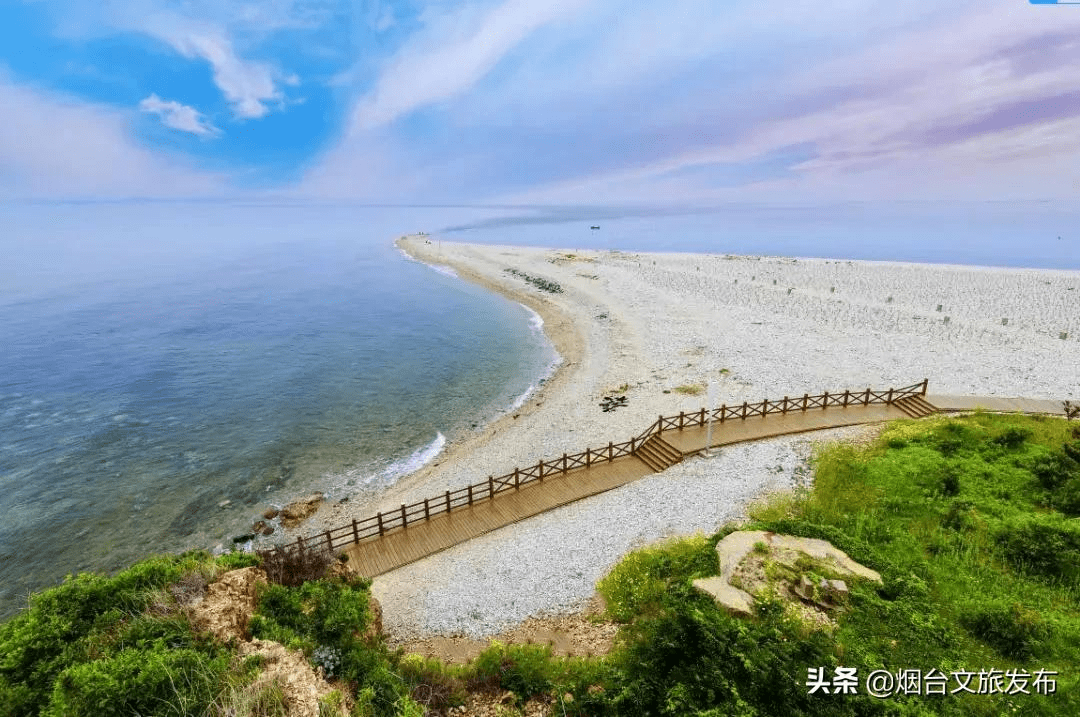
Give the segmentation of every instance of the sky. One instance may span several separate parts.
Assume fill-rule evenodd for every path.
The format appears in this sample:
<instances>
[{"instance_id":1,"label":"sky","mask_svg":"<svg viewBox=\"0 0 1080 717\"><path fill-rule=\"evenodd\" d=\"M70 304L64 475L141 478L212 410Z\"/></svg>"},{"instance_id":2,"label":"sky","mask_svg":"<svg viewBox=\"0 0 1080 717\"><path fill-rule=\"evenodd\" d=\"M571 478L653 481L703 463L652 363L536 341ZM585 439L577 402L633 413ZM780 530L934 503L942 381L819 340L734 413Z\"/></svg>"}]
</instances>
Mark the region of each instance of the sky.
<instances>
[{"instance_id":1,"label":"sky","mask_svg":"<svg viewBox=\"0 0 1080 717\"><path fill-rule=\"evenodd\" d=\"M214 0L8 0L0 6L0 202L179 200L465 204L527 206L602 204L705 205L718 202L951 201L1069 201L1080 194L1080 6L1033 4L1025 0L832 0L764 3L745 0L401 0Z\"/></svg>"}]
</instances>

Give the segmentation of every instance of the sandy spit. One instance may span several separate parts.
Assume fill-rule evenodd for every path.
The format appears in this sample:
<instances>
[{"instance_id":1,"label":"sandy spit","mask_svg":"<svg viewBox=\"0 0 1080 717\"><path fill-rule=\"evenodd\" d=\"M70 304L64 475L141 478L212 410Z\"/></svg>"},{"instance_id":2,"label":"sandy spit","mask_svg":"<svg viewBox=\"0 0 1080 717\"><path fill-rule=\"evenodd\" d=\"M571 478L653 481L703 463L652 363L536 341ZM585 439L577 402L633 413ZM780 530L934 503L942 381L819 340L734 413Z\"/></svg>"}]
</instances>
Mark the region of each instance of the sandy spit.
<instances>
[{"instance_id":1,"label":"sandy spit","mask_svg":"<svg viewBox=\"0 0 1080 717\"><path fill-rule=\"evenodd\" d=\"M908 385L929 377L931 393L1060 398L1080 395L1080 272L696 254L644 254L426 242L413 236L398 245L418 261L452 268L458 275L529 306L544 318L544 329L564 360L554 376L520 408L445 450L436 461L401 481L377 500L327 505L301 532L308 534L546 459L631 438L659 416L701 409L707 395L682 393L714 384L717 405L813 393ZM492 636L533 616L571 613L587 604L597 582L627 550L670 536L715 529L743 515L747 505L767 491L791 488L809 475L807 461L815 442L867 436L866 427L787 437L731 447L712 459L693 458L663 473L503 529L377 578L373 590L383 606L385 629L400 640L437 635ZM563 293L544 293L506 268L559 283ZM629 405L607 414L599 409L601 398L624 388Z\"/></svg>"}]
</instances>

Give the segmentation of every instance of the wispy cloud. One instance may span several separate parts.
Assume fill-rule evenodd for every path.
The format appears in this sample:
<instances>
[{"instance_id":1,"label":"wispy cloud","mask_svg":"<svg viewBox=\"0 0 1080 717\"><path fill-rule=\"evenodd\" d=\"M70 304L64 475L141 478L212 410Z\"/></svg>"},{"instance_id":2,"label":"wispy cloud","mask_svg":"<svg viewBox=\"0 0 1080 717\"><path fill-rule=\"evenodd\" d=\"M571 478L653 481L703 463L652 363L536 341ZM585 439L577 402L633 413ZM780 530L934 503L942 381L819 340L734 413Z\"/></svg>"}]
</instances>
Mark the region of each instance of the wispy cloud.
<instances>
[{"instance_id":1,"label":"wispy cloud","mask_svg":"<svg viewBox=\"0 0 1080 717\"><path fill-rule=\"evenodd\" d=\"M258 119L271 112L271 105L280 106L284 97L278 86L278 81L287 79L266 63L241 59L236 53L232 43L223 30L206 23L188 20L167 13L141 23L142 29L168 43L178 52L188 58L199 58L209 63L212 68L214 82L231 106L237 119Z\"/></svg>"},{"instance_id":2,"label":"wispy cloud","mask_svg":"<svg viewBox=\"0 0 1080 717\"><path fill-rule=\"evenodd\" d=\"M373 90L361 100L355 112L354 123L357 129L366 130L388 123L418 108L445 100L466 91L491 70L505 55L533 32L573 13L592 0L566 0L556 3L537 3L532 0L507 0L483 15L461 9L447 16L429 12L426 21L428 28L413 38L384 69Z\"/></svg>"},{"instance_id":3,"label":"wispy cloud","mask_svg":"<svg viewBox=\"0 0 1080 717\"><path fill-rule=\"evenodd\" d=\"M225 191L225 177L219 174L197 171L182 161L141 147L132 139L127 116L122 112L12 82L0 69L0 198L98 198L212 196Z\"/></svg>"},{"instance_id":4,"label":"wispy cloud","mask_svg":"<svg viewBox=\"0 0 1080 717\"><path fill-rule=\"evenodd\" d=\"M194 108L175 101L165 101L153 94L139 102L139 107L141 111L157 115L165 126L203 137L210 137L220 135L220 130L208 122L202 114Z\"/></svg>"}]
</instances>

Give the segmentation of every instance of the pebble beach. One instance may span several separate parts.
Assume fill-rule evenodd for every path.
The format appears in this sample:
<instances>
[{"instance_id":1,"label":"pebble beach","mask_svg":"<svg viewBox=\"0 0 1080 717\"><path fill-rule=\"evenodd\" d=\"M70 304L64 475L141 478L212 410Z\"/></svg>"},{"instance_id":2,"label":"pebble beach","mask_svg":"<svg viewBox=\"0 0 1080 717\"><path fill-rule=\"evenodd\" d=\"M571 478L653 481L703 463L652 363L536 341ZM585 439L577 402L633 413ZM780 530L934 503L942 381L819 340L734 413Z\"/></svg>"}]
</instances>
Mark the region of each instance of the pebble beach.
<instances>
[{"instance_id":1,"label":"pebble beach","mask_svg":"<svg viewBox=\"0 0 1080 717\"><path fill-rule=\"evenodd\" d=\"M1056 399L1080 397L1080 271L1073 271L678 253L661 254L460 244L409 236L397 244L411 258L503 294L535 311L562 359L553 374L517 408L467 438L448 444L436 459L371 500L327 504L300 530L308 534L556 456L629 439L662 415L702 409L711 383L716 406L813 393L907 386L928 377L931 393ZM810 480L809 459L815 443L868 438L876 429L864 426L791 436L731 446L710 458L692 457L662 473L509 526L376 578L372 587L383 608L384 630L397 641L439 635L492 636L531 617L571 613L583 609L594 595L596 582L628 551L670 537L714 530L745 515L748 505L771 492L789 489ZM598 404L611 395L625 395L625 405L605 413Z\"/></svg>"}]
</instances>

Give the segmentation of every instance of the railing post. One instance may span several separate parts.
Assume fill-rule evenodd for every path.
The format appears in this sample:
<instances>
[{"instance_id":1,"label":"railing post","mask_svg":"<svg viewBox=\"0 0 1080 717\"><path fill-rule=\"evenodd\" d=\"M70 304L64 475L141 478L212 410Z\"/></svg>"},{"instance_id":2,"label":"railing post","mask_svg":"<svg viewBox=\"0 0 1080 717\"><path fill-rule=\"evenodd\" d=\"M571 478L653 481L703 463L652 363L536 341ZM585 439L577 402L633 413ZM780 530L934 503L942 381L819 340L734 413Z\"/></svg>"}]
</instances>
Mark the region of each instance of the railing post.
<instances>
[{"instance_id":1,"label":"railing post","mask_svg":"<svg viewBox=\"0 0 1080 717\"><path fill-rule=\"evenodd\" d=\"M430 514L429 499L425 497L424 502L425 521L430 521Z\"/></svg>"},{"instance_id":2,"label":"railing post","mask_svg":"<svg viewBox=\"0 0 1080 717\"><path fill-rule=\"evenodd\" d=\"M538 462L538 480L542 483L544 476L544 469L545 465L543 461Z\"/></svg>"},{"instance_id":3,"label":"railing post","mask_svg":"<svg viewBox=\"0 0 1080 717\"><path fill-rule=\"evenodd\" d=\"M658 419L657 427L657 433L661 433L663 430L663 423L664 419L662 415L660 415Z\"/></svg>"},{"instance_id":4,"label":"railing post","mask_svg":"<svg viewBox=\"0 0 1080 717\"><path fill-rule=\"evenodd\" d=\"M609 441L608 450L608 462L611 462L613 459L613 443Z\"/></svg>"},{"instance_id":5,"label":"railing post","mask_svg":"<svg viewBox=\"0 0 1080 717\"><path fill-rule=\"evenodd\" d=\"M808 402L808 394L804 393L804 395L802 401L802 411L806 411L807 410Z\"/></svg>"},{"instance_id":6,"label":"railing post","mask_svg":"<svg viewBox=\"0 0 1080 717\"><path fill-rule=\"evenodd\" d=\"M636 439L632 437L630 444L630 450L631 454L635 453L637 449L636 446Z\"/></svg>"},{"instance_id":7,"label":"railing post","mask_svg":"<svg viewBox=\"0 0 1080 717\"><path fill-rule=\"evenodd\" d=\"M471 506L473 505L473 488L472 484L468 484L468 505Z\"/></svg>"},{"instance_id":8,"label":"railing post","mask_svg":"<svg viewBox=\"0 0 1080 717\"><path fill-rule=\"evenodd\" d=\"M519 468L515 466L514 475L514 484L516 490L520 488L520 481Z\"/></svg>"},{"instance_id":9,"label":"railing post","mask_svg":"<svg viewBox=\"0 0 1080 717\"><path fill-rule=\"evenodd\" d=\"M701 416L699 421L699 425L704 425L706 421L705 412L706 414L706 409L702 407L701 412Z\"/></svg>"},{"instance_id":10,"label":"railing post","mask_svg":"<svg viewBox=\"0 0 1080 717\"><path fill-rule=\"evenodd\" d=\"M924 396L926 395L928 386L928 378L924 378L923 385L922 383L921 395Z\"/></svg>"},{"instance_id":11,"label":"railing post","mask_svg":"<svg viewBox=\"0 0 1080 717\"><path fill-rule=\"evenodd\" d=\"M849 397L849 391L845 389L843 403L843 407L848 407Z\"/></svg>"},{"instance_id":12,"label":"railing post","mask_svg":"<svg viewBox=\"0 0 1080 717\"><path fill-rule=\"evenodd\" d=\"M788 403L789 399L786 395L783 397L782 408L782 414L786 414L788 410Z\"/></svg>"},{"instance_id":13,"label":"railing post","mask_svg":"<svg viewBox=\"0 0 1080 717\"><path fill-rule=\"evenodd\" d=\"M720 422L722 423L725 421L726 415L726 403L722 405L720 411Z\"/></svg>"},{"instance_id":14,"label":"railing post","mask_svg":"<svg viewBox=\"0 0 1080 717\"><path fill-rule=\"evenodd\" d=\"M565 475L568 469L568 463L567 454L564 452L562 459L562 473Z\"/></svg>"},{"instance_id":15,"label":"railing post","mask_svg":"<svg viewBox=\"0 0 1080 717\"><path fill-rule=\"evenodd\" d=\"M823 401L822 406L823 410L827 408L828 406L829 393L826 390L823 394Z\"/></svg>"},{"instance_id":16,"label":"railing post","mask_svg":"<svg viewBox=\"0 0 1080 717\"><path fill-rule=\"evenodd\" d=\"M329 551L333 552L333 544L330 532L328 529L325 533L325 535Z\"/></svg>"},{"instance_id":17,"label":"railing post","mask_svg":"<svg viewBox=\"0 0 1080 717\"><path fill-rule=\"evenodd\" d=\"M379 534L381 536L384 534L383 515L381 511L377 515L377 520L378 524Z\"/></svg>"},{"instance_id":18,"label":"railing post","mask_svg":"<svg viewBox=\"0 0 1080 717\"><path fill-rule=\"evenodd\" d=\"M446 512L449 514L451 511L451 501L450 492L448 489L445 493L445 500Z\"/></svg>"},{"instance_id":19,"label":"railing post","mask_svg":"<svg viewBox=\"0 0 1080 717\"><path fill-rule=\"evenodd\" d=\"M591 449L587 448L585 454L585 463L587 469L591 467Z\"/></svg>"},{"instance_id":20,"label":"railing post","mask_svg":"<svg viewBox=\"0 0 1080 717\"><path fill-rule=\"evenodd\" d=\"M359 542L358 525L357 520L353 518L352 522L353 534L354 538L354 542Z\"/></svg>"},{"instance_id":21,"label":"railing post","mask_svg":"<svg viewBox=\"0 0 1080 717\"><path fill-rule=\"evenodd\" d=\"M402 526L403 528L407 528L407 521L406 504L401 504L400 513L401 514Z\"/></svg>"},{"instance_id":22,"label":"railing post","mask_svg":"<svg viewBox=\"0 0 1080 717\"><path fill-rule=\"evenodd\" d=\"M684 427L684 419L685 415L683 411L680 411L679 418L679 428L681 431Z\"/></svg>"},{"instance_id":23,"label":"railing post","mask_svg":"<svg viewBox=\"0 0 1080 717\"><path fill-rule=\"evenodd\" d=\"M887 404L891 405L893 402L893 397L894 389L890 387L887 400Z\"/></svg>"},{"instance_id":24,"label":"railing post","mask_svg":"<svg viewBox=\"0 0 1080 717\"><path fill-rule=\"evenodd\" d=\"M488 482L489 490L489 498L494 499L494 481L493 476L489 476Z\"/></svg>"},{"instance_id":25,"label":"railing post","mask_svg":"<svg viewBox=\"0 0 1080 717\"><path fill-rule=\"evenodd\" d=\"M744 421L745 420L747 416L748 403L745 400L742 406L742 413L741 417Z\"/></svg>"},{"instance_id":26,"label":"railing post","mask_svg":"<svg viewBox=\"0 0 1080 717\"><path fill-rule=\"evenodd\" d=\"M871 393L871 389L868 387L866 390L864 399L863 404L865 406L869 405L870 397Z\"/></svg>"}]
</instances>

